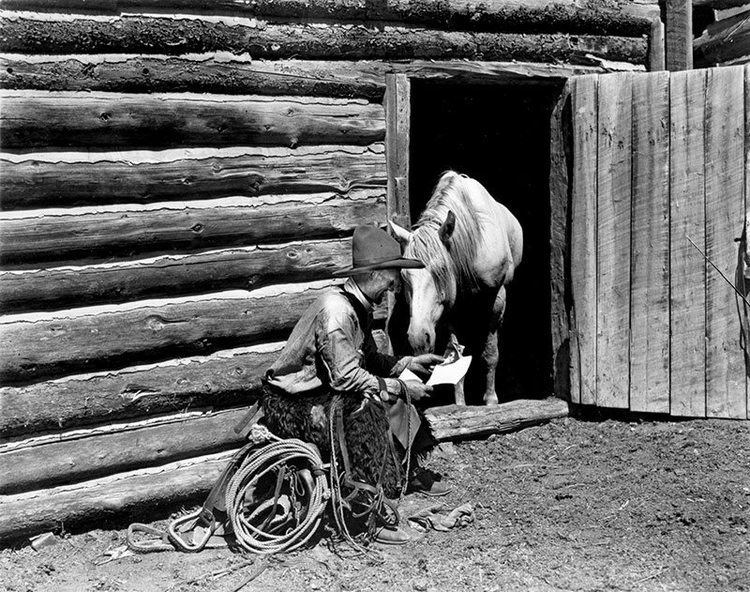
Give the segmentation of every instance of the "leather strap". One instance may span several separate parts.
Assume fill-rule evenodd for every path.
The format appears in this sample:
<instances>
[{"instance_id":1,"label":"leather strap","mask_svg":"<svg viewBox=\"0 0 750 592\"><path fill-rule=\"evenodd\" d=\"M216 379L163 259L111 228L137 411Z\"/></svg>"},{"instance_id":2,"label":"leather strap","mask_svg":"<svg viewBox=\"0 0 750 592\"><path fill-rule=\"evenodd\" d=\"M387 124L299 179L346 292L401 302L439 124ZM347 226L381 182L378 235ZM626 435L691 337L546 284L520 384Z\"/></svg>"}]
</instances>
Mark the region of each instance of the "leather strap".
<instances>
[{"instance_id":1,"label":"leather strap","mask_svg":"<svg viewBox=\"0 0 750 592\"><path fill-rule=\"evenodd\" d=\"M390 400L390 395L387 390L387 386L385 381L381 376L376 376L377 382L378 382L381 401L385 402Z\"/></svg>"},{"instance_id":2,"label":"leather strap","mask_svg":"<svg viewBox=\"0 0 750 592\"><path fill-rule=\"evenodd\" d=\"M350 482L351 469L348 448L346 442L343 419L343 410L340 401L337 405L332 405L332 410L336 415L336 425L337 435L344 465L344 469L345 481ZM332 450L332 454L335 454L333 443L331 443Z\"/></svg>"},{"instance_id":3,"label":"leather strap","mask_svg":"<svg viewBox=\"0 0 750 592\"><path fill-rule=\"evenodd\" d=\"M234 432L244 439L247 437L253 425L259 421L265 414L257 401L251 406L247 412L234 428Z\"/></svg>"}]
</instances>

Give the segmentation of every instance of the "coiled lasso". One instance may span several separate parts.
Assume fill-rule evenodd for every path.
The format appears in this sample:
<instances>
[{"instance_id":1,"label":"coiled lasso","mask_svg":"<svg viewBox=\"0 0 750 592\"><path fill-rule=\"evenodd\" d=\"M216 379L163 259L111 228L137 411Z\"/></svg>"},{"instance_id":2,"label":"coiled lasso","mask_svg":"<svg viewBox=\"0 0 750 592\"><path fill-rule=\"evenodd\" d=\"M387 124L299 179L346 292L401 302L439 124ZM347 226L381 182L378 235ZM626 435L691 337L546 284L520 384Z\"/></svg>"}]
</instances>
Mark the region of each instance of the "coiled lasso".
<instances>
[{"instance_id":1,"label":"coiled lasso","mask_svg":"<svg viewBox=\"0 0 750 592\"><path fill-rule=\"evenodd\" d=\"M261 426L254 426L251 439L257 442L268 441L269 443L248 454L228 484L225 497L227 511L237 542L248 551L260 554L271 554L291 551L308 542L320 525L330 494L325 472L326 468L316 447L297 439L280 439ZM295 485L291 485L291 495L301 498L294 508L281 508L295 515L293 528L282 524L284 532L276 533L271 519L282 505L280 495L281 484L288 471L300 477L294 477L293 484L302 483L302 491ZM253 496L256 486L262 478L273 472L277 474L274 499L260 504L253 509ZM264 514L266 518L262 525L257 524Z\"/></svg>"}]
</instances>

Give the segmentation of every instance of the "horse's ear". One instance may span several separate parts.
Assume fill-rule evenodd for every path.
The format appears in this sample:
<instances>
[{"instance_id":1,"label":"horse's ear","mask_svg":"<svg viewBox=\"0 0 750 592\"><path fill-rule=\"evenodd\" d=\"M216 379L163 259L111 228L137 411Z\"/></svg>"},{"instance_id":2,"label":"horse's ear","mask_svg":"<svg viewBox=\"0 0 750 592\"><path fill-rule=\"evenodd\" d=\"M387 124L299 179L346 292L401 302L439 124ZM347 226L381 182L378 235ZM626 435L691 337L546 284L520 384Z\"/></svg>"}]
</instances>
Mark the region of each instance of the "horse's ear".
<instances>
[{"instance_id":1,"label":"horse's ear","mask_svg":"<svg viewBox=\"0 0 750 592\"><path fill-rule=\"evenodd\" d=\"M449 240L453 233L455 228L455 216L453 212L449 210L445 221L439 230L439 237L441 241L445 243Z\"/></svg>"},{"instance_id":2,"label":"horse's ear","mask_svg":"<svg viewBox=\"0 0 750 592\"><path fill-rule=\"evenodd\" d=\"M392 233L394 237L402 246L407 244L411 237L411 232L394 222L389 220L389 225Z\"/></svg>"}]
</instances>

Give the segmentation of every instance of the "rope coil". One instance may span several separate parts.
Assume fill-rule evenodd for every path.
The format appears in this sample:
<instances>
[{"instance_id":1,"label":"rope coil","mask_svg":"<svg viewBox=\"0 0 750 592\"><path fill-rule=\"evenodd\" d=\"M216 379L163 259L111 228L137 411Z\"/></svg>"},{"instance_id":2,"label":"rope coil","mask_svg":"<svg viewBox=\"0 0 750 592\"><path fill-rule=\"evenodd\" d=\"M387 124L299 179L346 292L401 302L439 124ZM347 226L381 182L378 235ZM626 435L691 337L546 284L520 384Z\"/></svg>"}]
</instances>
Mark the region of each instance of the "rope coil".
<instances>
[{"instance_id":1,"label":"rope coil","mask_svg":"<svg viewBox=\"0 0 750 592\"><path fill-rule=\"evenodd\" d=\"M228 484L225 495L227 514L237 541L246 550L260 554L271 554L291 551L308 542L320 525L330 494L321 457L316 447L296 439L279 439L266 430L264 436L271 442L251 452L244 460ZM273 499L258 503L255 492L264 479L271 479L276 475Z\"/></svg>"}]
</instances>

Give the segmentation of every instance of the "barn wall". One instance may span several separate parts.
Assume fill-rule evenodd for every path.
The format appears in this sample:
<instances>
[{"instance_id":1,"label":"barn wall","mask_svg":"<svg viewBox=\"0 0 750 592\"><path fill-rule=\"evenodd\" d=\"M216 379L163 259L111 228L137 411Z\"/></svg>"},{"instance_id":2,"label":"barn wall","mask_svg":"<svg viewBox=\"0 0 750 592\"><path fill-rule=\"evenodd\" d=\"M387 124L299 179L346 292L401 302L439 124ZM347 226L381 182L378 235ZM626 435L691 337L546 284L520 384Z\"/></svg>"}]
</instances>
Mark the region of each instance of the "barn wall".
<instances>
[{"instance_id":1,"label":"barn wall","mask_svg":"<svg viewBox=\"0 0 750 592\"><path fill-rule=\"evenodd\" d=\"M742 235L747 213L747 184L750 72L745 65L671 73L614 74L577 77L568 83L569 97L558 105L557 157L552 178L556 202L570 205L553 212L553 228L568 253L556 255L565 276L557 276L559 325L554 333L559 392L570 392L571 400L578 404L687 417L750 418L748 379L741 328L742 305L733 289L738 261L738 238Z\"/></svg>"},{"instance_id":2,"label":"barn wall","mask_svg":"<svg viewBox=\"0 0 750 592\"><path fill-rule=\"evenodd\" d=\"M0 5L0 196L0 329L5 347L0 357L0 509L0 536L4 539L85 521L184 501L206 491L238 439L232 429L258 392L259 381L304 307L333 282L332 273L348 263L350 234L357 223L383 224L386 218L386 114L383 104L386 73L478 83L536 84L625 64L644 67L656 3L520 0L478 11L473 3L315 1L224 1L4 0Z\"/></svg>"}]
</instances>

